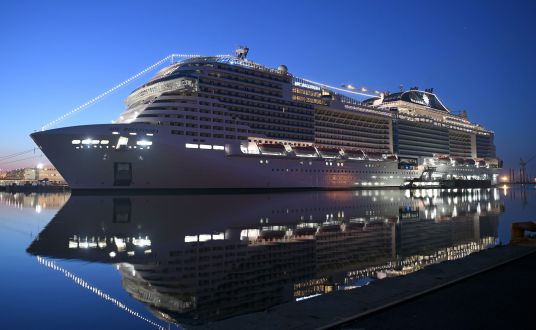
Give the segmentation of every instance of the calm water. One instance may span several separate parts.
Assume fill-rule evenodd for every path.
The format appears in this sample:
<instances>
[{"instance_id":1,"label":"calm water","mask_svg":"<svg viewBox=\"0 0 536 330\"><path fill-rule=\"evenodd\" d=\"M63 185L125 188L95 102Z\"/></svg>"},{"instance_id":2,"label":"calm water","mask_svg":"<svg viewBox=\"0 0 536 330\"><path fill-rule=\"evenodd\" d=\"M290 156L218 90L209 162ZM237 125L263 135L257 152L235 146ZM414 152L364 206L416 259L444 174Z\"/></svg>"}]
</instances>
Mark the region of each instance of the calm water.
<instances>
[{"instance_id":1,"label":"calm water","mask_svg":"<svg viewBox=\"0 0 536 330\"><path fill-rule=\"evenodd\" d=\"M0 317L3 329L55 328L106 329L185 328L267 308L280 303L311 298L331 291L357 288L385 277L405 275L433 263L460 258L477 251L510 242L510 224L515 220L536 220L536 187L455 191L424 190L411 193L397 190L287 193L236 195L145 195L119 196L70 196L66 194L16 194L0 193L0 286L1 298Z\"/></svg>"}]
</instances>

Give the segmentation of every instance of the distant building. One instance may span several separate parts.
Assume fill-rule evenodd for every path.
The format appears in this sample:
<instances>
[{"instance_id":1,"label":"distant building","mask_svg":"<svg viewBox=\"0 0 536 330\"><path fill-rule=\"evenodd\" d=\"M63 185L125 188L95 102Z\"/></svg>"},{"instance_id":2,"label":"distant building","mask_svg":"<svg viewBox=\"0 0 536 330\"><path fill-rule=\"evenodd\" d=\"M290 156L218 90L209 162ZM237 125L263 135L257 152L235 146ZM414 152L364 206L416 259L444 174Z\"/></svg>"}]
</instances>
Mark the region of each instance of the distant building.
<instances>
[{"instance_id":1,"label":"distant building","mask_svg":"<svg viewBox=\"0 0 536 330\"><path fill-rule=\"evenodd\" d=\"M22 173L20 173L20 169L16 169L18 170L12 170L5 173L4 179L9 180L16 180L20 179L20 175L22 175Z\"/></svg>"},{"instance_id":2,"label":"distant building","mask_svg":"<svg viewBox=\"0 0 536 330\"><path fill-rule=\"evenodd\" d=\"M53 183L65 184L65 180L54 167L46 167L42 168L25 168L12 170L7 172L4 179L7 180L32 181L47 181Z\"/></svg>"},{"instance_id":3,"label":"distant building","mask_svg":"<svg viewBox=\"0 0 536 330\"><path fill-rule=\"evenodd\" d=\"M12 170L7 172L6 175L5 179L8 180L35 180L36 178L36 169L34 168L20 168L22 169L18 169Z\"/></svg>"},{"instance_id":4,"label":"distant building","mask_svg":"<svg viewBox=\"0 0 536 330\"><path fill-rule=\"evenodd\" d=\"M45 167L41 169L37 169L37 177L36 179L41 181L43 180L55 183L58 183L65 184L65 180L57 170L56 168L52 167Z\"/></svg>"}]
</instances>

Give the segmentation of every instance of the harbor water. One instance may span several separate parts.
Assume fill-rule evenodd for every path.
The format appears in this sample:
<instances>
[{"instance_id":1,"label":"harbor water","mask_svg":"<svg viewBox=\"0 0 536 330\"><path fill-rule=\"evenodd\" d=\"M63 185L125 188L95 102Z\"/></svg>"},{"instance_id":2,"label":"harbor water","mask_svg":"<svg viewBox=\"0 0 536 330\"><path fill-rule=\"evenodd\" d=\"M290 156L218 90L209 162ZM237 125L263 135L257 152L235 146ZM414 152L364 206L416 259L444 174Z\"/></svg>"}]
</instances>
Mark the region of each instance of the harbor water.
<instances>
[{"instance_id":1,"label":"harbor water","mask_svg":"<svg viewBox=\"0 0 536 330\"><path fill-rule=\"evenodd\" d=\"M108 329L178 329L203 326L236 316L263 310L286 302L307 300L339 290L359 289L388 277L401 276L418 271L432 264L452 261L480 251L509 243L511 223L536 220L536 186L521 186L473 189L314 191L243 194L179 194L79 195L67 193L0 193L0 258L2 265L0 288L2 295L0 313L3 329L34 329L46 322L47 328Z\"/></svg>"}]
</instances>

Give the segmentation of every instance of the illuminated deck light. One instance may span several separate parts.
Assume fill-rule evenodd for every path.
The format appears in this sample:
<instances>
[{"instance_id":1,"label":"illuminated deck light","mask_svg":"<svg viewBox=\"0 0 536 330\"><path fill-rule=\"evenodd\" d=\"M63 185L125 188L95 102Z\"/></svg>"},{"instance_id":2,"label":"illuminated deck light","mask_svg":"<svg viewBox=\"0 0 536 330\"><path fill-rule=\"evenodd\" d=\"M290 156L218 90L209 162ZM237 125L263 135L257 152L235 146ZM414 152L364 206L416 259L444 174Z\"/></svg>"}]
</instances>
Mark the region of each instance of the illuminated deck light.
<instances>
[{"instance_id":1,"label":"illuminated deck light","mask_svg":"<svg viewBox=\"0 0 536 330\"><path fill-rule=\"evenodd\" d=\"M185 236L184 241L184 242L188 243L189 242L197 242L197 235L193 236Z\"/></svg>"},{"instance_id":2,"label":"illuminated deck light","mask_svg":"<svg viewBox=\"0 0 536 330\"><path fill-rule=\"evenodd\" d=\"M128 143L128 138L126 137L121 137L123 136L119 137L116 147L117 148L118 148L124 145L125 147Z\"/></svg>"},{"instance_id":3,"label":"illuminated deck light","mask_svg":"<svg viewBox=\"0 0 536 330\"><path fill-rule=\"evenodd\" d=\"M133 245L141 247L151 246L151 240L146 237L144 238L133 238L132 243Z\"/></svg>"}]
</instances>

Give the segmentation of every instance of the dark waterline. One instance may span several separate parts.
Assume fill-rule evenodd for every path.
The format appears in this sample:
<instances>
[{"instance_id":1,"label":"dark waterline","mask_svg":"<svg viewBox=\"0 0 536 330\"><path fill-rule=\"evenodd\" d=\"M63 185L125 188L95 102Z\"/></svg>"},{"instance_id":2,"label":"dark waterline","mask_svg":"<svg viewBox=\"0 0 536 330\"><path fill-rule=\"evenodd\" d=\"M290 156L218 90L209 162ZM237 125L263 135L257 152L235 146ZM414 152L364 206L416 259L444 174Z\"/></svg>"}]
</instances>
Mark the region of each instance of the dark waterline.
<instances>
[{"instance_id":1,"label":"dark waterline","mask_svg":"<svg viewBox=\"0 0 536 330\"><path fill-rule=\"evenodd\" d=\"M10 329L49 328L107 329L128 327L132 329L189 327L263 309L284 302L309 298L332 291L356 288L389 276L397 276L412 272L432 263L459 258L473 252L509 242L512 221L534 220L536 196L534 185L525 187L463 190L419 190L412 193L398 190L297 192L259 194L101 195L97 196L54 193L29 195L0 193L0 255L3 262L0 314L3 326Z\"/></svg>"}]
</instances>

